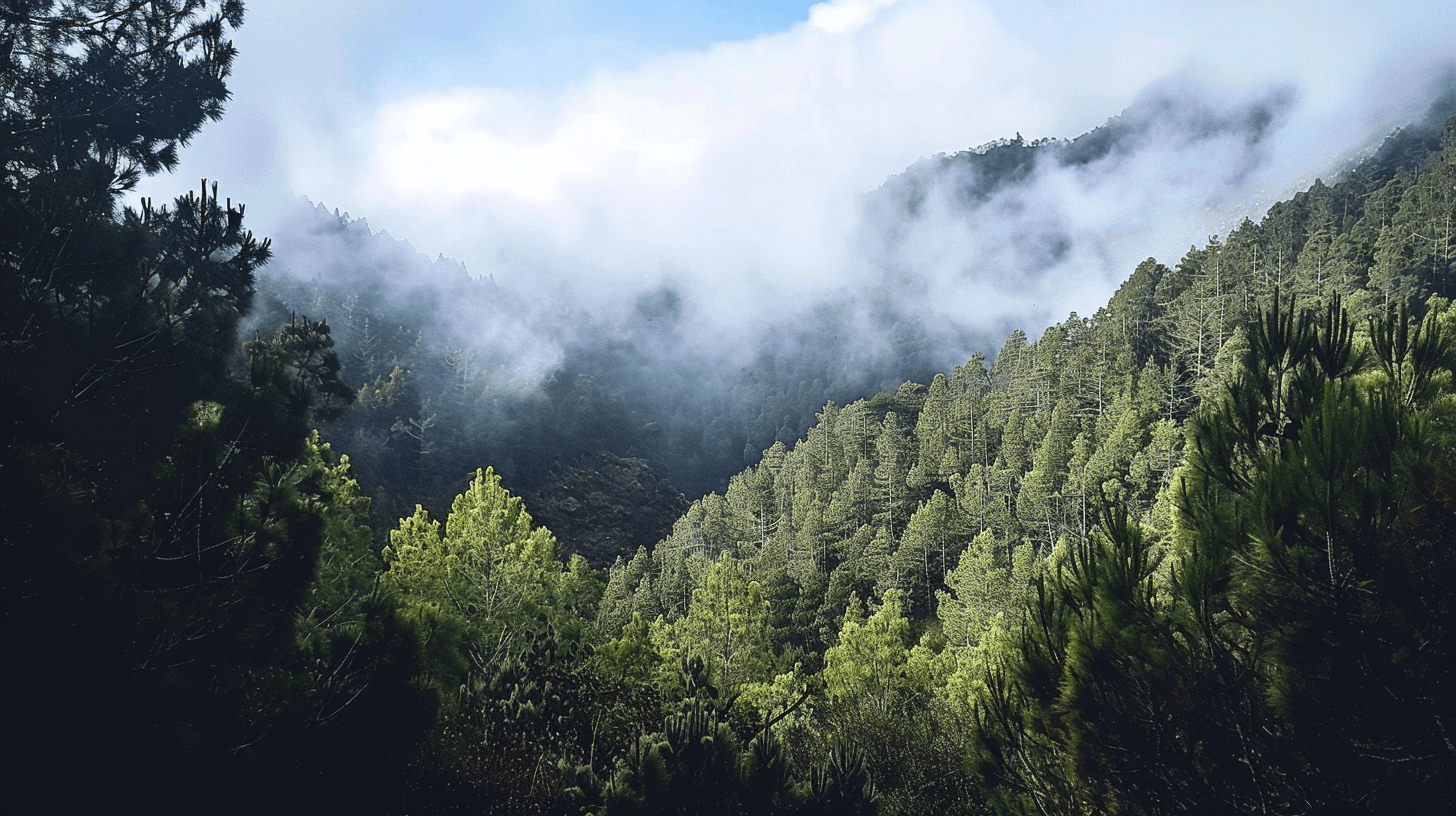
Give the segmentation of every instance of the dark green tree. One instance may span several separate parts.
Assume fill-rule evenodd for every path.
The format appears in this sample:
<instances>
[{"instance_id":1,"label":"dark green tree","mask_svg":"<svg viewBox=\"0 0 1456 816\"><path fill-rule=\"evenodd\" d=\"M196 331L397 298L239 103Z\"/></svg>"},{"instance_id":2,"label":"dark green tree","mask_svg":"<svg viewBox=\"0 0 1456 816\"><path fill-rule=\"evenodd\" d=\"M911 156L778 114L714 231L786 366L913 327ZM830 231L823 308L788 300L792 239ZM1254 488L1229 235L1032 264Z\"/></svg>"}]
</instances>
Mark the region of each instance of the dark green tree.
<instances>
[{"instance_id":1,"label":"dark green tree","mask_svg":"<svg viewBox=\"0 0 1456 816\"><path fill-rule=\"evenodd\" d=\"M308 427L347 394L330 364L328 328L301 319L282 337L262 337L239 356L235 328L252 301L254 271L269 259L269 246L243 228L243 207L219 198L215 184L163 206L119 207L120 198L141 176L174 167L179 147L221 114L234 51L228 36L243 18L240 2L20 2L0 8L0 251L0 400L6 417L0 467L19 486L0 497L9 567L0 588L10 666L4 690L25 703L6 716L6 733L27 746L6 793L9 805L77 810L88 792L105 791L113 801L145 801L164 811L217 807L216 790L233 790L237 808L297 802L305 778L309 794L375 774L380 762L408 751L409 734L429 715L427 702L411 691L413 637L386 596L374 593L357 518L362 504ZM385 711L374 737L362 737L361 724Z\"/></svg>"}]
</instances>

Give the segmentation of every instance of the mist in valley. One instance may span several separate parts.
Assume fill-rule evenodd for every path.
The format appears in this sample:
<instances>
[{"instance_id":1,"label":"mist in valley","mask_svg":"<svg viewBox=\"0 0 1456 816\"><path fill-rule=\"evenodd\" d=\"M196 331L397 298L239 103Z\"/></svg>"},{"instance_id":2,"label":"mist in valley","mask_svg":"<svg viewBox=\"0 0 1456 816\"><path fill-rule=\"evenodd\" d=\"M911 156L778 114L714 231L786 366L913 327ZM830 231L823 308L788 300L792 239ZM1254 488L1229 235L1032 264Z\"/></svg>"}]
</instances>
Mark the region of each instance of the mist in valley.
<instances>
[{"instance_id":1,"label":"mist in valley","mask_svg":"<svg viewBox=\"0 0 1456 816\"><path fill-rule=\"evenodd\" d=\"M1406 47L1337 58L1234 23L1241 6L1199 28L1176 14L1073 16L1104 41L993 4L927 2L826 2L785 32L597 68L566 82L495 87L465 80L418 88L400 76L380 81L316 63L289 107L245 91L280 72L279 64L238 77L247 127L266 130L268 177L243 172L239 194L259 193L248 219L273 239L274 261L259 274L260 307L245 331L265 331L294 311L330 322L349 384L372 393L335 432L366 481L391 486L376 497L379 524L391 523L418 501L439 505L474 468L491 464L557 528L571 525L548 504L613 468L634 474L607 490L602 507L666 507L637 543L651 543L686 499L715 490L774 443L793 444L827 401L844 402L932 377L980 353L991 357L1007 334L1094 313L1143 258L1167 262L1374 147L1391 129L1416 119L1449 80L1449 45L1420 34L1419 11L1381 17L1378 25L1402 32ZM1361 15L1346 8L1313 21L1330 41L1366 33ZM416 56L370 41L396 67ZM468 65L468 58L444 49L431 65ZM243 41L283 22L262 15Z\"/></svg>"},{"instance_id":2,"label":"mist in valley","mask_svg":"<svg viewBox=\"0 0 1456 816\"><path fill-rule=\"evenodd\" d=\"M12 731L25 746L8 799L79 811L101 792L172 810L423 812L1020 813L1077 812L1427 812L1456 798L1447 722L1456 721L1453 380L1456 358L1456 56L1447 3L1071 3L1064 0L827 0L821 3L363 1L340 5L248 0L188 3L49 2L0 15L6 85L0 143L0 379L6 407L3 594Z\"/></svg>"}]
</instances>

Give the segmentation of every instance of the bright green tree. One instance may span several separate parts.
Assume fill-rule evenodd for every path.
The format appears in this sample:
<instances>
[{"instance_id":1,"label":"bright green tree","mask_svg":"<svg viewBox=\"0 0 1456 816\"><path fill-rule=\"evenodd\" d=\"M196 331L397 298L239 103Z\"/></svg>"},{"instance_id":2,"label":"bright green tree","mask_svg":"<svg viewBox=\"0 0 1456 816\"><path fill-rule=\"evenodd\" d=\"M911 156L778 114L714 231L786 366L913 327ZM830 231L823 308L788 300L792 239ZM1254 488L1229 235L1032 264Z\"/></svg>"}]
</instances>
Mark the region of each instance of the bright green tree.
<instances>
[{"instance_id":1,"label":"bright green tree","mask_svg":"<svg viewBox=\"0 0 1456 816\"><path fill-rule=\"evenodd\" d=\"M1017 625L1038 562L1032 547L1024 545L1012 549L1005 543L998 540L992 531L986 530L977 535L960 555L955 567L945 578L946 589L936 591L937 614L942 622L946 639L952 646L965 647L976 645L987 630L999 619L1003 628Z\"/></svg>"},{"instance_id":2,"label":"bright green tree","mask_svg":"<svg viewBox=\"0 0 1456 816\"><path fill-rule=\"evenodd\" d=\"M697 657L703 661L716 688L727 695L747 683L770 681L778 667L777 655L773 651L774 634L771 628L771 614L758 582L749 580L740 563L725 552L713 565L702 584L695 590L688 615L679 622L675 632L684 654Z\"/></svg>"},{"instance_id":3,"label":"bright green tree","mask_svg":"<svg viewBox=\"0 0 1456 816\"><path fill-rule=\"evenodd\" d=\"M967 537L964 522L954 504L946 494L938 490L916 509L909 521L890 561L890 570L880 581L881 595L891 587L902 592L907 613L911 618L922 619L930 617L934 609L934 594L941 585L949 568L963 547Z\"/></svg>"},{"instance_id":4,"label":"bright green tree","mask_svg":"<svg viewBox=\"0 0 1456 816\"><path fill-rule=\"evenodd\" d=\"M1044 552L1049 552L1067 528L1067 502L1061 491L1067 479L1067 468L1072 456L1072 447L1077 431L1077 422L1069 400L1062 400L1052 411L1048 427L1036 451L1031 468L1022 481L1016 504L1017 513L1026 527L1028 537Z\"/></svg>"},{"instance_id":5,"label":"bright green tree","mask_svg":"<svg viewBox=\"0 0 1456 816\"><path fill-rule=\"evenodd\" d=\"M509 495L492 469L479 470L463 493L456 497L443 530L421 507L392 533L390 546L384 550L388 579L408 608L421 617L441 620L448 631L459 629L462 649L473 670L482 671L507 658L521 655L531 637L545 633L555 609L561 566L555 555L555 542L548 529L534 528L520 498Z\"/></svg>"},{"instance_id":6,"label":"bright green tree","mask_svg":"<svg viewBox=\"0 0 1456 816\"><path fill-rule=\"evenodd\" d=\"M883 714L893 711L901 692L904 668L910 652L905 642L909 636L909 623L903 614L902 595L895 589L886 593L878 610L866 619L862 606L853 603L847 611L839 631L839 643L827 650L822 675L828 699L832 702L864 704Z\"/></svg>"}]
</instances>

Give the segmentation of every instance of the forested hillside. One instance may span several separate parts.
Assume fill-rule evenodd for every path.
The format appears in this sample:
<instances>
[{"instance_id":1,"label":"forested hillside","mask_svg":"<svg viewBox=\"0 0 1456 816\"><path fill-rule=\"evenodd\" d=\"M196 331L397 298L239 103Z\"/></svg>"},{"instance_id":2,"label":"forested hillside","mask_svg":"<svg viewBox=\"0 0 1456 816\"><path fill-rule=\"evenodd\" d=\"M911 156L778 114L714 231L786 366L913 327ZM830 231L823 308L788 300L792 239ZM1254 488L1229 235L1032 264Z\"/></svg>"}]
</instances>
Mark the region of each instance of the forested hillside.
<instances>
[{"instance_id":1,"label":"forested hillside","mask_svg":"<svg viewBox=\"0 0 1456 816\"><path fill-rule=\"evenodd\" d=\"M689 505L648 456L690 438L684 427L641 428L630 451L602 438L639 417L578 375L546 389L563 406L481 404L453 379L509 377L513 362L442 355L397 313L325 321L305 307L351 308L335 288L302 286L259 306L255 278L271 247L244 229L244 209L207 184L167 205L120 206L137 177L173 166L178 147L222 111L240 3L65 5L33 1L0 15L6 51L0 249L0 378L6 409L3 510L6 732L22 750L11 762L3 801L15 813L137 803L162 812L345 810L393 813L1439 813L1455 799L1456 611L1456 119L1445 101L1341 177L1314 186L1167 265L1147 259L1097 313L1007 338L998 353L848 404L824 403L806 433L773 433L756 464ZM565 550L466 437L504 417L516 428L541 415L553 423L498 448L529 461L533 445L558 444L578 458L543 475L542 506L603 553L652 539L603 569ZM428 273L458 277L475 320L510 319L509 296L440 262ZM1018 141L941 160L975 165L1031 149ZM374 237L322 212L322 229L341 242ZM402 478L423 496L455 495L398 510ZM354 462L375 481L375 502L355 481Z\"/></svg>"},{"instance_id":2,"label":"forested hillside","mask_svg":"<svg viewBox=\"0 0 1456 816\"><path fill-rule=\"evenodd\" d=\"M1016 331L991 363L979 357L945 375L845 406L827 405L803 441L769 448L762 462L690 508L666 540L613 567L599 614L608 630L646 623L665 656L695 655L717 670L718 685L757 703L765 720L792 706L798 688L812 700L772 727L805 764L837 738L859 744L883 811L1103 812L1421 810L1449 800L1451 752L1445 742L1451 601L1449 440L1453 207L1456 203L1456 120L1447 121L1438 150L1431 131L1412 127L1335 185L1317 185L1167 267L1149 259L1091 319L1073 316L1033 341ZM715 596L727 575L738 578L742 620L703 639L694 618L732 605Z\"/></svg>"},{"instance_id":3,"label":"forested hillside","mask_svg":"<svg viewBox=\"0 0 1456 816\"><path fill-rule=\"evenodd\" d=\"M664 536L691 497L717 489L775 441L789 442L803 433L823 403L873 393L908 376L929 378L939 363L928 327L902 315L881 316L894 341L881 347L844 304L818 304L767 330L749 330L732 349L695 337L688 295L664 286L639 292L619 312L592 313L565 298L542 303L443 259L429 260L401 242L320 205L297 214L278 238L280 255L258 279L258 305L250 325L272 327L297 312L328 323L340 358L340 377L362 390L357 408L322 429L349 449L359 478L373 501L377 527L392 523L418 503L444 511L461 478L483 462L492 464L512 490L527 497L568 547L600 566ZM583 477L593 484L588 495L580 490Z\"/></svg>"},{"instance_id":4,"label":"forested hillside","mask_svg":"<svg viewBox=\"0 0 1456 816\"><path fill-rule=\"evenodd\" d=\"M359 407L321 430L348 449L380 530L419 504L443 512L463 476L486 461L558 536L563 546L601 566L665 536L687 498L725 489L729 476L756 462L771 444L799 439L828 400L842 404L962 364L975 350L992 353L1010 327L1059 320L1052 303L1104 301L1130 267L1150 250L1137 245L1138 230L1163 217L1147 210L1186 208L1219 200L1251 172L1292 100L1278 90L1224 103L1164 87L1143 95L1102 126L1074 139L1002 140L968 151L923 160L861 197L846 241L852 248L830 286L783 297L761 283L739 285L753 304L747 313L726 307L699 285L672 272L598 293L591 303L542 282L559 273L590 281L600 270L558 270L548 256L527 265L483 257L505 277L475 276L447 258L428 258L361 219L300 202L272 233L274 260L259 272L257 305L247 329L276 325L298 312L330 324L345 381L367 391ZM1116 227L1089 223L1082 213L1130 196L1144 203L1100 216ZM1186 162L1206 169L1196 175L1169 169ZM1135 195L1118 190L1118 178L1134 178ZM595 484L586 495L573 483L583 478ZM1086 298L1059 294L1086 287Z\"/></svg>"}]
</instances>

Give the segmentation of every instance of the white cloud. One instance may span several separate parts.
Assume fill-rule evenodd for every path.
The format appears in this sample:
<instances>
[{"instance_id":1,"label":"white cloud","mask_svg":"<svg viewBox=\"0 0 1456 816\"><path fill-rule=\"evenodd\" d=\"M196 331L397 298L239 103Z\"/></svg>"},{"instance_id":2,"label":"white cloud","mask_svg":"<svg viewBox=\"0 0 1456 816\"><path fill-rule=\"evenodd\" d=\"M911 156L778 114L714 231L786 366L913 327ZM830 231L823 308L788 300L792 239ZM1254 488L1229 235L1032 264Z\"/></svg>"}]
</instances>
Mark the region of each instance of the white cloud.
<instances>
[{"instance_id":1,"label":"white cloud","mask_svg":"<svg viewBox=\"0 0 1456 816\"><path fill-rule=\"evenodd\" d=\"M842 34L856 30L871 20L879 8L892 5L898 0L831 0L812 6L809 10L809 24L832 34Z\"/></svg>"},{"instance_id":2,"label":"white cloud","mask_svg":"<svg viewBox=\"0 0 1456 816\"><path fill-rule=\"evenodd\" d=\"M844 239L853 220L856 196L926 153L983 141L1016 129L1049 129L1061 123L1058 113L1035 96L1039 54L981 5L951 2L889 3L839 2L815 6L809 22L783 34L646 60L636 71L599 71L557 94L529 96L479 88L460 88L394 100L377 109L370 131L367 167L343 176L327 163L295 162L295 185L328 199L341 199L420 244L463 257L476 269L492 264L500 249L545 243L631 282L652 278L664 262L701 282L733 281L756 272L797 288L818 286L842 272ZM1102 108L1115 110L1128 93L1165 66L1149 66Z\"/></svg>"},{"instance_id":3,"label":"white cloud","mask_svg":"<svg viewBox=\"0 0 1456 816\"><path fill-rule=\"evenodd\" d=\"M1243 187L1223 185L1222 195L1281 194L1290 182L1309 182L1325 161L1415 109L1431 64L1456 57L1456 45L1439 34L1453 13L1443 3L1362 4L1335 2L1189 4L1154 2L1098 4L1057 0L831 0L809 9L806 21L786 32L696 51L652 56L629 68L599 69L564 87L515 91L463 79L452 87L416 87L408 76L362 78L359 73L409 62L385 58L387 29L369 16L406 14L403 6L375 0L369 13L336 20L316 9L286 13L264 2L251 4L233 110L245 117L199 139L205 153L271 162L271 173L234 163L208 173L250 181L260 195L303 194L362 216L432 255L442 251L511 287L564 286L597 298L671 277L736 318L777 296L828 292L854 284L855 259L848 255L858 196L920 158L1010 135L1075 137L1128 105L1145 88L1170 76L1197 77L1204 93L1233 104L1277 83L1293 83L1301 102ZM1158 236L1143 253L1177 251L1207 235L1180 235L1187 221L1154 224L1161 214L1210 206L1180 182L1163 198L1170 173L1196 186L1202 154L1172 152L1167 167L1142 166L1111 209L1076 203L1065 209L1077 234ZM1096 284L1074 286L1082 312L1095 308L1130 269L1097 269ZM951 229L942 248L928 235L927 251L940 258L957 242ZM257 137L248 151L225 146L241 131ZM1108 212L1150 223L1110 224Z\"/></svg>"}]
</instances>

